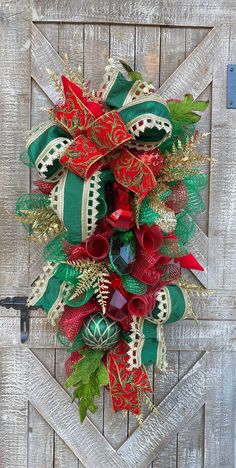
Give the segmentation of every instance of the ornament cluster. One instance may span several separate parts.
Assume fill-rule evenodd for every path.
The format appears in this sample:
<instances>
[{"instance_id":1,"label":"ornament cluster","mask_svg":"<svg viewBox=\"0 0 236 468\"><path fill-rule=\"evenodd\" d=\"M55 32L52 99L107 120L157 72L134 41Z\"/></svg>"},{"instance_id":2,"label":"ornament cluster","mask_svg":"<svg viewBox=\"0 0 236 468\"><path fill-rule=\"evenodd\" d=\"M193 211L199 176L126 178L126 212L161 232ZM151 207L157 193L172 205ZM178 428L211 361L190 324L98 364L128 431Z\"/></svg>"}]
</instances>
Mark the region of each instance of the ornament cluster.
<instances>
[{"instance_id":1,"label":"ornament cluster","mask_svg":"<svg viewBox=\"0 0 236 468\"><path fill-rule=\"evenodd\" d=\"M49 119L33 129L26 143L26 151L20 156L23 162L35 168L39 176L32 194L23 194L16 202L16 215L27 230L31 240L45 243L43 273L34 281L27 305L42 308L47 314L48 320L56 328L58 340L67 348L70 355L65 364L67 378L66 387L74 386L74 398L79 398L79 411L82 422L88 411L96 411L95 399L100 395L101 386L105 386L110 392L114 410L128 410L140 416L142 395L153 392L146 368L152 364L162 371L167 367L164 325L188 317L191 312L188 290L181 281L181 268L204 269L188 249L188 242L195 232L194 215L205 209L200 193L207 185L207 177L198 167L208 159L198 152L198 143L202 137L195 128L201 113L207 108L208 102L194 100L188 93L181 99L164 100L150 83L143 80L141 75L123 64L128 73L127 79L110 59L98 91L90 90L79 71L72 70L66 57L64 76L58 77L50 71L51 79L59 93L58 101L49 111Z\"/></svg>"}]
</instances>

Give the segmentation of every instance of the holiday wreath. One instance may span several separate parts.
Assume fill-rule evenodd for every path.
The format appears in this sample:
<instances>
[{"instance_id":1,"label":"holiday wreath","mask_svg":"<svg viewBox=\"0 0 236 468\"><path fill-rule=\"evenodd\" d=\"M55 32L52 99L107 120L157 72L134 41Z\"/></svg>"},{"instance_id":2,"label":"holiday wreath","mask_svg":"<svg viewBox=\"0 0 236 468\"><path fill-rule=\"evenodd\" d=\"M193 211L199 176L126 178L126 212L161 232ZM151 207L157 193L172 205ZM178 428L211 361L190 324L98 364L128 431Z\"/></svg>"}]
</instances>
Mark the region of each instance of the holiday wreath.
<instances>
[{"instance_id":1,"label":"holiday wreath","mask_svg":"<svg viewBox=\"0 0 236 468\"><path fill-rule=\"evenodd\" d=\"M90 91L79 69L76 73L65 58L65 75L60 78L50 71L51 78L62 98L49 112L51 118L31 131L21 161L37 169L40 179L34 182L36 189L30 194L23 195L17 200L16 215L28 230L31 239L45 242L44 253L45 266L41 275L35 280L27 305L41 308L47 313L49 322L57 329L57 337L70 353L65 365L67 377L66 387L74 387L73 398L79 398L79 411L82 422L88 411L96 412L95 397L100 395L102 385L109 389L114 410L129 410L140 418L141 404L152 390L146 368L151 365L162 371L167 367L163 325L183 319L192 313L188 292L191 288L181 281L181 268L204 269L187 249L186 244L195 232L194 215L205 209L200 193L207 184L207 176L197 168L208 159L197 151L197 145L201 136L195 127L208 102L196 101L188 93L182 100L172 99L165 101L155 90L152 84L143 80L141 75L122 62L128 74L127 80L110 59L105 71L103 82L97 91Z\"/></svg>"}]
</instances>

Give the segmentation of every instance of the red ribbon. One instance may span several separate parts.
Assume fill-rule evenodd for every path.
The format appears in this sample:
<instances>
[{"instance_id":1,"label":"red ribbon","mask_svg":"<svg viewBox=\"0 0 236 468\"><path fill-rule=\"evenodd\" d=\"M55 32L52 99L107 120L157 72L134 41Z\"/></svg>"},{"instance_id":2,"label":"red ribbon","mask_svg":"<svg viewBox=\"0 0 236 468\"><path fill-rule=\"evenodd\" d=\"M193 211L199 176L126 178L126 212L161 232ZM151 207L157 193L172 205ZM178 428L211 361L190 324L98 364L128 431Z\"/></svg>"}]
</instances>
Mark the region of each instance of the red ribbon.
<instances>
[{"instance_id":1,"label":"red ribbon","mask_svg":"<svg viewBox=\"0 0 236 468\"><path fill-rule=\"evenodd\" d=\"M114 349L112 349L108 354L107 361L111 398L114 411L123 410L128 410L135 414L139 414L141 407L139 395L140 391L148 392L152 392L152 389L147 372L144 366L140 366L140 367L131 371L128 370L128 353L129 347L127 343L121 340Z\"/></svg>"},{"instance_id":2,"label":"red ribbon","mask_svg":"<svg viewBox=\"0 0 236 468\"><path fill-rule=\"evenodd\" d=\"M114 174L115 177L120 184L132 191L141 199L145 197L147 193L156 186L156 182L153 172L147 164L124 148L124 144L131 140L131 136L117 111L112 111L104 114L103 110L98 103L90 101L84 97L81 89L64 76L62 76L62 80L65 100L63 104L58 104L51 111L60 126L62 126L74 139L60 158L60 163L79 176L85 179L90 178L94 172L101 168L107 160ZM122 149L117 150L121 145ZM103 160L107 156L106 161Z\"/></svg>"}]
</instances>

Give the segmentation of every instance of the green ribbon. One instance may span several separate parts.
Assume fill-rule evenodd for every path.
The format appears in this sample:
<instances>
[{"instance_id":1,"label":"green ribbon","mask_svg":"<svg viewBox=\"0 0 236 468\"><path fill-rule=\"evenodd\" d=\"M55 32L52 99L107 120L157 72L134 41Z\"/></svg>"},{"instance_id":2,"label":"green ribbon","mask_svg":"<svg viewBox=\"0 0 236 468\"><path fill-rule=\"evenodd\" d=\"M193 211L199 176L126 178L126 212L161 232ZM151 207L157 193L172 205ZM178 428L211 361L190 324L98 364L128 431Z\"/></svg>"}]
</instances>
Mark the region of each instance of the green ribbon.
<instances>
[{"instance_id":1,"label":"green ribbon","mask_svg":"<svg viewBox=\"0 0 236 468\"><path fill-rule=\"evenodd\" d=\"M61 166L58 159L59 155L72 138L61 128L49 121L42 124L32 133L27 142L27 150L30 162L46 179L50 179L61 170Z\"/></svg>"},{"instance_id":2,"label":"green ribbon","mask_svg":"<svg viewBox=\"0 0 236 468\"><path fill-rule=\"evenodd\" d=\"M105 200L105 175L100 186L100 172L96 172L89 180L85 180L70 171L65 171L58 183L54 188L51 195L51 206L65 226L72 243L79 243L86 240L94 231L97 219L104 216L107 211L107 206Z\"/></svg>"},{"instance_id":3,"label":"green ribbon","mask_svg":"<svg viewBox=\"0 0 236 468\"><path fill-rule=\"evenodd\" d=\"M186 316L188 309L187 304L187 299L181 287L177 285L168 285L160 290L157 296L156 304L154 309L150 315L147 320L156 324L172 323L178 321L182 319Z\"/></svg>"},{"instance_id":4,"label":"green ribbon","mask_svg":"<svg viewBox=\"0 0 236 468\"><path fill-rule=\"evenodd\" d=\"M108 91L105 97L107 105L112 109L117 109L128 130L134 132L138 127L140 131L135 132L136 139L146 143L159 143L171 133L172 127L169 109L167 105L163 99L155 93L146 94L142 93L140 98L138 88L142 84L141 80L136 82L128 80L119 72L115 71L109 79Z\"/></svg>"}]
</instances>

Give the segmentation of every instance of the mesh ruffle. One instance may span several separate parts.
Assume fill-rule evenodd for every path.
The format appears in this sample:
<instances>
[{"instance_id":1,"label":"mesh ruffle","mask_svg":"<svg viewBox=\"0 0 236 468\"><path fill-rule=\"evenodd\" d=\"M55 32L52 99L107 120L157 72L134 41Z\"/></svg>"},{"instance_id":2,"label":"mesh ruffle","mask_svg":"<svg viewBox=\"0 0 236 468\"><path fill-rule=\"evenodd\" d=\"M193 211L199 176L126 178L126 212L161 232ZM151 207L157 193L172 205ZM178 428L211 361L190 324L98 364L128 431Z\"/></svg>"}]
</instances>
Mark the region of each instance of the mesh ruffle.
<instances>
[{"instance_id":1,"label":"mesh ruffle","mask_svg":"<svg viewBox=\"0 0 236 468\"><path fill-rule=\"evenodd\" d=\"M31 194L24 194L18 198L17 202L16 203L16 214L20 216L23 215L22 211L27 210L31 210L42 209L49 206L50 204L49 198L47 195L39 193L33 193Z\"/></svg>"},{"instance_id":2,"label":"mesh ruffle","mask_svg":"<svg viewBox=\"0 0 236 468\"><path fill-rule=\"evenodd\" d=\"M165 256L167 257L174 258L180 257L185 255L188 253L183 244L180 240L173 238L169 238L167 237L163 239L163 244L161 248L160 247L160 252Z\"/></svg>"},{"instance_id":3,"label":"mesh ruffle","mask_svg":"<svg viewBox=\"0 0 236 468\"><path fill-rule=\"evenodd\" d=\"M62 233L53 238L44 248L43 254L44 256L44 261L55 262L55 263L60 262L66 260L67 256L65 252L63 251L63 247L64 243L69 241L69 237L66 233Z\"/></svg>"},{"instance_id":4,"label":"mesh ruffle","mask_svg":"<svg viewBox=\"0 0 236 468\"><path fill-rule=\"evenodd\" d=\"M139 223L142 224L152 225L153 224L157 221L158 217L159 217L157 213L152 210L149 205L150 202L148 196L143 200L143 201L140 208L139 219Z\"/></svg>"},{"instance_id":5,"label":"mesh ruffle","mask_svg":"<svg viewBox=\"0 0 236 468\"><path fill-rule=\"evenodd\" d=\"M178 238L183 244L187 243L190 239L195 233L196 229L196 225L193 219L188 216L188 215L183 214L177 216L177 223L175 231L175 234Z\"/></svg>"},{"instance_id":6,"label":"mesh ruffle","mask_svg":"<svg viewBox=\"0 0 236 468\"><path fill-rule=\"evenodd\" d=\"M133 294L140 294L140 295L144 294L147 290L147 285L135 278L130 275L123 275L122 278L122 283L125 290Z\"/></svg>"}]
</instances>

